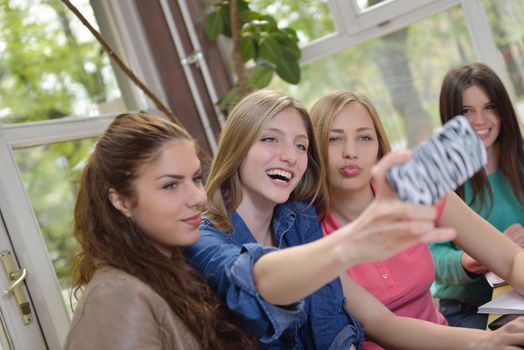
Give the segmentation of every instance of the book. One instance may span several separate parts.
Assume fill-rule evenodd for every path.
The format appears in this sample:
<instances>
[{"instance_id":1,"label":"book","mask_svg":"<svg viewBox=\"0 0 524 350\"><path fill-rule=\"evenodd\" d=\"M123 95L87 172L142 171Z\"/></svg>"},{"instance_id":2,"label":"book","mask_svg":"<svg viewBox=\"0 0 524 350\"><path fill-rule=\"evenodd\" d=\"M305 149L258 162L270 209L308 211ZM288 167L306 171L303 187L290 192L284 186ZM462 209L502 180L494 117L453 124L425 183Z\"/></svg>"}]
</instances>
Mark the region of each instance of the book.
<instances>
[{"instance_id":1,"label":"book","mask_svg":"<svg viewBox=\"0 0 524 350\"><path fill-rule=\"evenodd\" d=\"M490 272L485 273L485 275L484 275L487 281L490 285L492 287L496 287L501 286L507 284L507 282L494 273L490 271Z\"/></svg>"},{"instance_id":2,"label":"book","mask_svg":"<svg viewBox=\"0 0 524 350\"><path fill-rule=\"evenodd\" d=\"M478 313L499 314L524 314L524 297L518 294L514 291L510 291L510 292L503 294L478 308Z\"/></svg>"}]
</instances>

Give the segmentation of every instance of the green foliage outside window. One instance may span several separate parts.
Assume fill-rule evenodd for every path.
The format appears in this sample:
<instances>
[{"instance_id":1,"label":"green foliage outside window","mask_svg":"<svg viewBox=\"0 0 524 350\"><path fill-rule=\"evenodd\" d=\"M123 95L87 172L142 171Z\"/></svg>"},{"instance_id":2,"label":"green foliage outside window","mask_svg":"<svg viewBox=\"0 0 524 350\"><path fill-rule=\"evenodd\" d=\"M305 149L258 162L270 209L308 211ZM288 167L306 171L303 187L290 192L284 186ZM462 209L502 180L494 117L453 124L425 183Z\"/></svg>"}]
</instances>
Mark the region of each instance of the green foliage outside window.
<instances>
[{"instance_id":1,"label":"green foliage outside window","mask_svg":"<svg viewBox=\"0 0 524 350\"><path fill-rule=\"evenodd\" d=\"M19 1L0 0L0 76L0 123L15 123L58 118L73 114L93 114L97 104L108 101L118 95L115 80L111 75L108 59L92 36L79 35L81 27L72 20L72 16L59 0ZM84 1L83 9L91 11L88 1Z\"/></svg>"},{"instance_id":2,"label":"green foliage outside window","mask_svg":"<svg viewBox=\"0 0 524 350\"><path fill-rule=\"evenodd\" d=\"M72 115L86 116L99 114L97 106L120 96L107 56L96 41L81 25L59 0L38 0L18 1L0 0L0 89L0 123L10 124L54 119ZM62 288L68 287L67 276L71 260L78 248L72 233L73 210L78 177L96 139L85 139L76 141L15 150L15 157L56 273ZM95 24L94 16L88 0L74 2L89 19Z\"/></svg>"},{"instance_id":3,"label":"green foliage outside window","mask_svg":"<svg viewBox=\"0 0 524 350\"><path fill-rule=\"evenodd\" d=\"M261 13L265 13L274 17L280 27L292 27L296 32L301 44L305 44L333 33L336 31L328 2L319 0L303 0L299 1L281 0L257 0L250 2L250 7Z\"/></svg>"},{"instance_id":4,"label":"green foliage outside window","mask_svg":"<svg viewBox=\"0 0 524 350\"><path fill-rule=\"evenodd\" d=\"M244 65L251 62L254 66L249 70L248 83L256 88L264 88L270 83L275 72L283 80L291 84L297 84L300 80L300 73L299 60L301 56L301 52L298 46L299 39L295 30L289 27L280 27L272 16L251 10L248 1L238 0L237 9L239 24L239 47L241 62L233 62L237 65ZM221 34L228 37L232 37L232 31L229 1L209 1L208 6L208 13L205 20L205 29L209 38L215 39ZM237 84L226 95L219 104L220 109L228 110L238 101L245 92L242 87ZM244 74L244 66L239 70Z\"/></svg>"}]
</instances>

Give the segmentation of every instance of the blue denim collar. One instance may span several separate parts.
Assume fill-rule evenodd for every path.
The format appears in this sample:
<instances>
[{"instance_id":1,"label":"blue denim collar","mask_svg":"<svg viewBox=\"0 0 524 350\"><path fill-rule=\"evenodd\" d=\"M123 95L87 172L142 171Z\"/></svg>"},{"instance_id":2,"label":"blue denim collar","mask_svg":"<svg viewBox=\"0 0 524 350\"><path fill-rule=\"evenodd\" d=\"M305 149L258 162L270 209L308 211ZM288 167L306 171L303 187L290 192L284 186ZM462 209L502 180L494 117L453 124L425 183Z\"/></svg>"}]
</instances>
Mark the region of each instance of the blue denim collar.
<instances>
[{"instance_id":1,"label":"blue denim collar","mask_svg":"<svg viewBox=\"0 0 524 350\"><path fill-rule=\"evenodd\" d=\"M297 213L297 209L299 210L303 206L299 204L300 202L291 201L276 206L274 212L272 223L272 228L275 235L276 243L276 247L281 247L283 239L288 231L289 232L295 221ZM244 221L237 211L235 211L230 214L230 219L233 225L234 229L233 233L240 244L256 242L255 241L254 237Z\"/></svg>"}]
</instances>

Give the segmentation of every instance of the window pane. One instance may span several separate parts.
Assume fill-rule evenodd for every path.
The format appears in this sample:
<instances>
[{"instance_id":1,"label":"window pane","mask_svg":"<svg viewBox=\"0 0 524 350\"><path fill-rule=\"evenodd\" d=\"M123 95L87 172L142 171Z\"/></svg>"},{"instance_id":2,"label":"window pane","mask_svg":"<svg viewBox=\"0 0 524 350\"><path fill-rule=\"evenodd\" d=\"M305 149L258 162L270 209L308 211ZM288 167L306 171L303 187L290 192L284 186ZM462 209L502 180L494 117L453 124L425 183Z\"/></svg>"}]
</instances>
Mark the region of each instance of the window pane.
<instances>
[{"instance_id":1,"label":"window pane","mask_svg":"<svg viewBox=\"0 0 524 350\"><path fill-rule=\"evenodd\" d=\"M95 138L81 140L15 150L15 157L33 208L39 223L41 232L44 238L66 305L69 305L69 294L71 283L69 276L70 263L77 250L77 243L72 233L73 211L79 177L89 154L96 140Z\"/></svg>"},{"instance_id":2,"label":"window pane","mask_svg":"<svg viewBox=\"0 0 524 350\"><path fill-rule=\"evenodd\" d=\"M125 111L108 57L91 34L70 11L58 0L33 0L31 1L3 1L0 5L0 83L0 122L13 123L58 118L69 115L98 115L102 113ZM82 12L92 25L97 26L88 0L75 1L75 5Z\"/></svg>"},{"instance_id":3,"label":"window pane","mask_svg":"<svg viewBox=\"0 0 524 350\"><path fill-rule=\"evenodd\" d=\"M438 116L438 99L441 82L445 74L451 66L476 60L463 19L461 7L455 7L445 12L425 19L396 32L343 51L329 57L302 67L302 80L297 86L289 85L276 78L272 81L272 87L284 91L300 99L309 107L321 96L338 89L343 89L362 93L369 97L377 108L394 147L411 146L428 137L434 128L440 124Z\"/></svg>"},{"instance_id":4,"label":"window pane","mask_svg":"<svg viewBox=\"0 0 524 350\"><path fill-rule=\"evenodd\" d=\"M249 3L252 9L264 14L268 14L272 16L277 20L280 27L290 27L296 30L302 45L331 33L335 32L335 27L327 1L315 0L303 0L299 1L293 0L256 0Z\"/></svg>"},{"instance_id":5,"label":"window pane","mask_svg":"<svg viewBox=\"0 0 524 350\"><path fill-rule=\"evenodd\" d=\"M490 0L483 0L482 2L498 48L499 49L507 71L511 86L507 87L513 90L515 107L519 110L521 120L524 120L524 39L524 26L522 20L524 17L524 2L517 0L508 0L504 1Z\"/></svg>"},{"instance_id":6,"label":"window pane","mask_svg":"<svg viewBox=\"0 0 524 350\"><path fill-rule=\"evenodd\" d=\"M393 1L395 0L352 0L355 1L357 5L360 10L366 10L375 6L381 3L384 3Z\"/></svg>"}]
</instances>

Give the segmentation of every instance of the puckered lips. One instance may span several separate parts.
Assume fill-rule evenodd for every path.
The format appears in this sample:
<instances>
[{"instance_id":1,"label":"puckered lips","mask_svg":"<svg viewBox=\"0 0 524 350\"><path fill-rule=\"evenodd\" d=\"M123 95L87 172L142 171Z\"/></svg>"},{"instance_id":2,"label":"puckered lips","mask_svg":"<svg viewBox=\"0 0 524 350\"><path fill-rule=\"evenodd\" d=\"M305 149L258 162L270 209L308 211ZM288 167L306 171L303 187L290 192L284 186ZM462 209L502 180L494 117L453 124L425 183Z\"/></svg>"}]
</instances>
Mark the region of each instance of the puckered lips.
<instances>
[{"instance_id":1,"label":"puckered lips","mask_svg":"<svg viewBox=\"0 0 524 350\"><path fill-rule=\"evenodd\" d=\"M282 185L287 186L294 177L294 173L292 171L281 168L272 168L267 170L266 169L266 173L273 183L282 186Z\"/></svg>"},{"instance_id":2,"label":"puckered lips","mask_svg":"<svg viewBox=\"0 0 524 350\"><path fill-rule=\"evenodd\" d=\"M362 173L362 169L357 165L346 165L340 169L340 173L345 177L351 178L354 177L358 176Z\"/></svg>"},{"instance_id":3,"label":"puckered lips","mask_svg":"<svg viewBox=\"0 0 524 350\"><path fill-rule=\"evenodd\" d=\"M202 214L198 213L194 215L185 219L182 219L182 221L191 226L194 228L198 228L201 222L201 215Z\"/></svg>"}]
</instances>

